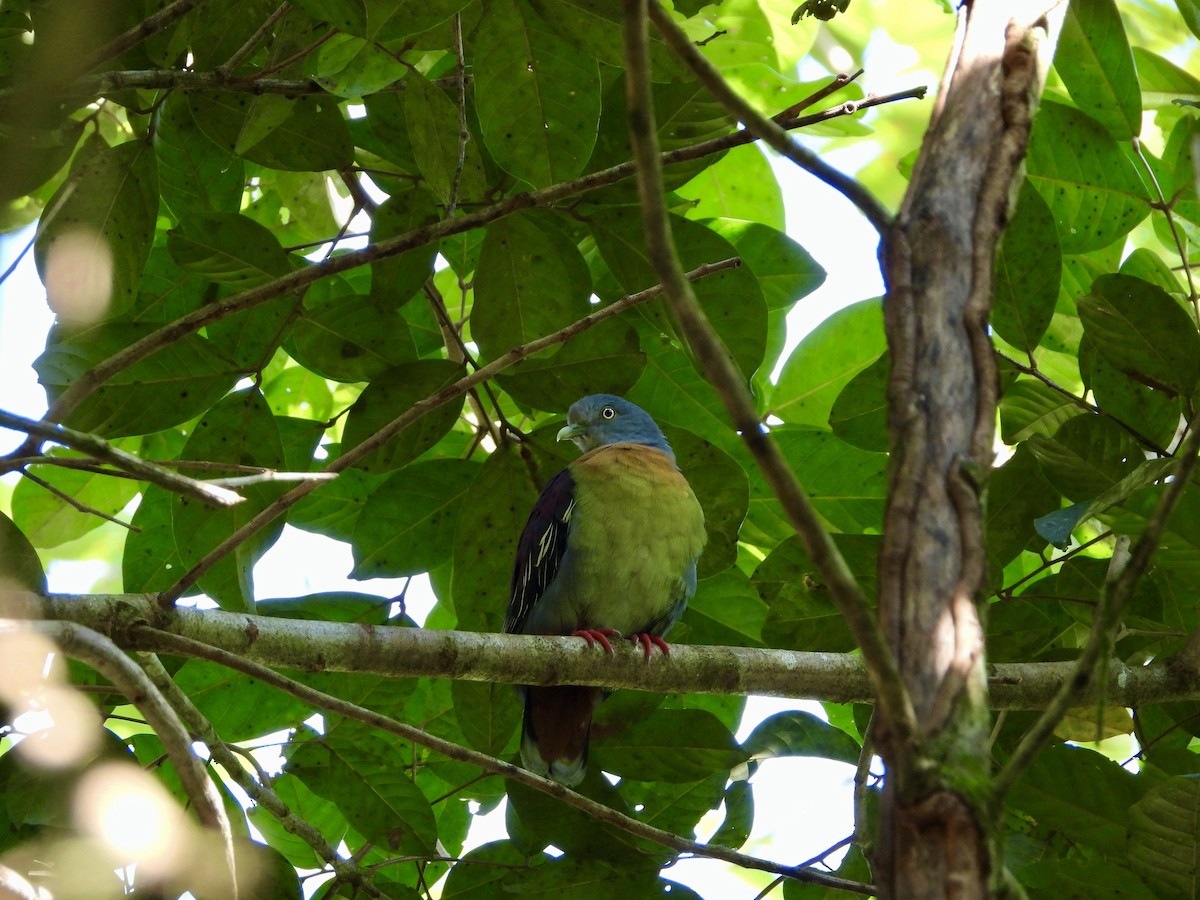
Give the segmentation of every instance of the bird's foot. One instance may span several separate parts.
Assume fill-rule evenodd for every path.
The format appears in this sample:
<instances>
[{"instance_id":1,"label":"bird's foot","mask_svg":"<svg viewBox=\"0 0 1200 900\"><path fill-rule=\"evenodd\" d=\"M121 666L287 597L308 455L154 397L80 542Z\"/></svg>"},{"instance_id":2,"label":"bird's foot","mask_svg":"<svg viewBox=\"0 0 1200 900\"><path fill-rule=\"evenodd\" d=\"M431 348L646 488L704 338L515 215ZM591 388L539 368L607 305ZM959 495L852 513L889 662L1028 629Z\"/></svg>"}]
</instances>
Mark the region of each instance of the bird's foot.
<instances>
[{"instance_id":1,"label":"bird's foot","mask_svg":"<svg viewBox=\"0 0 1200 900\"><path fill-rule=\"evenodd\" d=\"M659 648L664 656L669 656L670 652L669 646L662 638L657 635L646 633L637 633L630 635L629 639L635 643L640 643L644 651L647 661L651 658L653 646Z\"/></svg>"},{"instance_id":2,"label":"bird's foot","mask_svg":"<svg viewBox=\"0 0 1200 900\"><path fill-rule=\"evenodd\" d=\"M599 643L606 652L611 655L614 651L608 639L612 637L616 637L620 636L620 632L610 628L600 629L579 629L572 632L572 636L582 637L590 648Z\"/></svg>"}]
</instances>

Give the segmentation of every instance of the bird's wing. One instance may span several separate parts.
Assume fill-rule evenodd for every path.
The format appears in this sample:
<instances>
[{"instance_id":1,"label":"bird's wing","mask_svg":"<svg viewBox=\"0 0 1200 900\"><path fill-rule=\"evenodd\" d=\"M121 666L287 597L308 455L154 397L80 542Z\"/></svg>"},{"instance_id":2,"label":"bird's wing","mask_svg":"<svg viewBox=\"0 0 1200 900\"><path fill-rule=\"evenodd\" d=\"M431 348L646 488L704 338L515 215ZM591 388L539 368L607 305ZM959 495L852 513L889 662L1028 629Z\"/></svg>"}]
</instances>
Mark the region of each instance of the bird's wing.
<instances>
[{"instance_id":1,"label":"bird's wing","mask_svg":"<svg viewBox=\"0 0 1200 900\"><path fill-rule=\"evenodd\" d=\"M569 469L564 469L551 479L536 502L520 537L510 591L510 598L504 625L505 632L522 633L530 612L556 575L561 560L567 548L570 518L575 506L575 481Z\"/></svg>"}]
</instances>

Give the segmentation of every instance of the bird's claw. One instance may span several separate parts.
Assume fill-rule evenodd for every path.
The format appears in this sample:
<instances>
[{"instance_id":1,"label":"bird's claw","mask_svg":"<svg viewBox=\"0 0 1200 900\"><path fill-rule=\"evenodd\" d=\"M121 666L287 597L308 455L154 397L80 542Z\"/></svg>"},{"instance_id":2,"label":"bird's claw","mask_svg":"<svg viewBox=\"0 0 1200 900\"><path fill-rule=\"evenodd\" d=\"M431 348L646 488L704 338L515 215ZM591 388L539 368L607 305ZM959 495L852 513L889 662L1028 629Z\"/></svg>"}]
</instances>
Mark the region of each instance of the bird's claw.
<instances>
[{"instance_id":1,"label":"bird's claw","mask_svg":"<svg viewBox=\"0 0 1200 900\"><path fill-rule=\"evenodd\" d=\"M585 640L589 648L599 643L606 653L611 655L614 651L608 639L611 637L619 637L620 633L614 629L609 628L603 629L592 629L579 629L572 632L572 636L582 637Z\"/></svg>"},{"instance_id":2,"label":"bird's claw","mask_svg":"<svg viewBox=\"0 0 1200 900\"><path fill-rule=\"evenodd\" d=\"M640 643L644 651L646 660L650 659L652 655L652 648L656 647L660 649L664 656L670 656L670 651L669 646L662 638L657 635L645 633L631 634L629 639L635 643Z\"/></svg>"}]
</instances>

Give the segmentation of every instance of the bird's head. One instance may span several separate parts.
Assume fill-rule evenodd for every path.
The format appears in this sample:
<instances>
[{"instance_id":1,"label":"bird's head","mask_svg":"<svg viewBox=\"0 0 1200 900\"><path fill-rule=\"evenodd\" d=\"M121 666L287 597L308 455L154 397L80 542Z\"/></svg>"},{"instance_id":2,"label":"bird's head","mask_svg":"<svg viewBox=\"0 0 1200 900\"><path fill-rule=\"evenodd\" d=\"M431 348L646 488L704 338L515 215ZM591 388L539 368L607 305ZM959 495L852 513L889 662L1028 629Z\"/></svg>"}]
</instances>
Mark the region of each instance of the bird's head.
<instances>
[{"instance_id":1,"label":"bird's head","mask_svg":"<svg viewBox=\"0 0 1200 900\"><path fill-rule=\"evenodd\" d=\"M664 452L673 460L674 454L660 428L644 410L623 398L609 394L596 394L584 397L571 406L567 416L568 424L558 432L557 441L570 440L584 452L606 445L619 442L634 442L654 447Z\"/></svg>"}]
</instances>

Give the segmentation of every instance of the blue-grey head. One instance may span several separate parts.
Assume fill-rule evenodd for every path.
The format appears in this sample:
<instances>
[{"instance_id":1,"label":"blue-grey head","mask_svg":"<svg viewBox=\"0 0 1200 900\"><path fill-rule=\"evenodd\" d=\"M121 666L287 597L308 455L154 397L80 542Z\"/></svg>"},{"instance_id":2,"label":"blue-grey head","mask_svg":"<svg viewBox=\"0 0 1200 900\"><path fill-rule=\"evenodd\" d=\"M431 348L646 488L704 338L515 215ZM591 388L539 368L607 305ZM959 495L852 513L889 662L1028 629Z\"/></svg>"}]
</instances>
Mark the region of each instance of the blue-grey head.
<instances>
[{"instance_id":1,"label":"blue-grey head","mask_svg":"<svg viewBox=\"0 0 1200 900\"><path fill-rule=\"evenodd\" d=\"M571 406L567 416L568 424L559 431L557 437L559 441L570 440L584 452L606 445L619 442L634 442L657 448L674 460L674 454L661 430L648 413L636 405L618 396L609 394L595 394L584 397Z\"/></svg>"}]
</instances>

